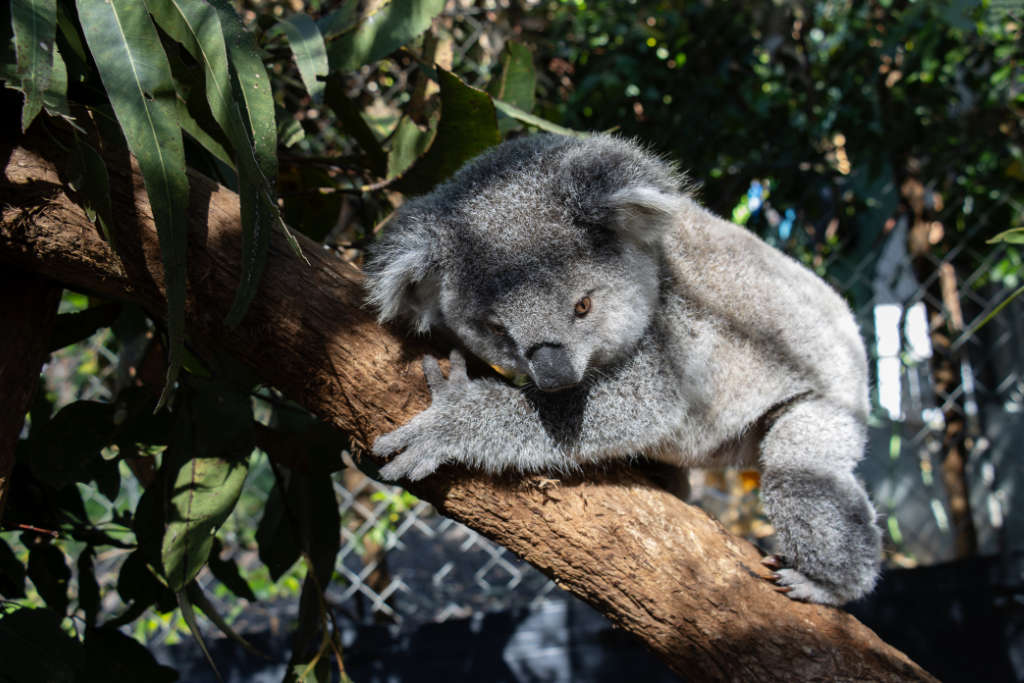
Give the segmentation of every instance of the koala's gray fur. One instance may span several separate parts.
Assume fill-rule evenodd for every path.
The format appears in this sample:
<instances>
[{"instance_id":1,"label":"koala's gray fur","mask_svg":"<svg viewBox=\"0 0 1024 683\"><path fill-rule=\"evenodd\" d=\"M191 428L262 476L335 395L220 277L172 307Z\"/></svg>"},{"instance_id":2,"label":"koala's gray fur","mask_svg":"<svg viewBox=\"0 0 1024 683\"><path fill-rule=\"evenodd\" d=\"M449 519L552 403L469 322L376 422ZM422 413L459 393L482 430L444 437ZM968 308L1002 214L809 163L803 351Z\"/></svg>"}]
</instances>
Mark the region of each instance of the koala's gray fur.
<instances>
[{"instance_id":1,"label":"koala's gray fur","mask_svg":"<svg viewBox=\"0 0 1024 683\"><path fill-rule=\"evenodd\" d=\"M386 456L405 449L380 472L387 479L424 478L445 462L460 462L488 471L567 471L582 465L642 454L683 467L761 466L764 508L776 527L785 565L777 584L792 587L791 598L839 605L870 592L876 581L881 544L873 507L853 471L863 452L869 406L866 355L855 321L843 300L813 273L742 228L715 217L687 196L682 177L670 166L630 142L603 135L584 139L540 135L508 141L478 157L433 193L402 205L367 266L369 299L383 322L404 316L420 333L433 329L453 333L468 350L491 363L530 377L531 383L520 389L494 379L469 380L457 351L447 381L432 358L423 363L434 397L430 408L374 444L375 454ZM591 309L580 318L574 307L589 296Z\"/></svg>"}]
</instances>

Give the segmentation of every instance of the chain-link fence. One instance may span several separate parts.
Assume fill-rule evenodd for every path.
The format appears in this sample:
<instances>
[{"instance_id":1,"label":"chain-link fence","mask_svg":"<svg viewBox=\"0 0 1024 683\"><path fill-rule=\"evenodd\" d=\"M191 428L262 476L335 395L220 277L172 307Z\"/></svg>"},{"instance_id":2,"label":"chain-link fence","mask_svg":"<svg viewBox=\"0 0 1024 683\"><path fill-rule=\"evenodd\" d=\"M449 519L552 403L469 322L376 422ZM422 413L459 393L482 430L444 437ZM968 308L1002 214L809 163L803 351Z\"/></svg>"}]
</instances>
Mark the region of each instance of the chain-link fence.
<instances>
[{"instance_id":1,"label":"chain-link fence","mask_svg":"<svg viewBox=\"0 0 1024 683\"><path fill-rule=\"evenodd\" d=\"M890 188L911 210L893 214L884 233L870 239L858 234L839 237L831 220L812 225L795 237L773 235L780 247L790 249L801 239L809 266L826 275L854 306L872 357L875 413L867 456L859 471L871 491L886 533L889 565L911 567L979 553L996 553L1024 547L1024 469L1020 451L1024 435L1024 300L1013 301L975 334L964 335L1003 302L1024 276L1019 248L1005 244L988 247L978 238L1024 222L1024 208L1009 197L995 198L981 211L966 196L945 206L930 189L912 185ZM353 621L409 625L525 606L560 593L551 581L504 549L439 514L429 506L349 468L334 475L334 487L342 514L342 546L326 598ZM435 25L434 36L449 41L453 69L472 85L485 83L510 30L495 11L501 3L453 0ZM44 375L60 406L78 398L111 400L116 385L118 356L108 350L108 333L101 333L71 353L57 353ZM694 482L695 498L734 530L770 547L773 529L757 508L757 476L747 473L697 473ZM264 571L250 545L275 479L265 455L255 453L239 504L223 531L224 555L234 557L255 582ZM392 125L417 82L417 63L388 61L358 71L348 82L349 96L371 100L369 118L381 126ZM279 618L232 596L205 569L197 580L214 597L215 605L240 631L258 621ZM126 471L121 490L113 502L86 485L79 485L87 506L97 517L110 516L127 501L133 509L141 493ZM177 617L151 613L138 622L136 635L153 644L173 642L185 633ZM285 578L256 592L263 602L296 595L304 570L300 561ZM104 585L127 552L113 548L97 557L96 574ZM105 613L114 615L125 609L114 590L104 590ZM326 124L322 135L335 135Z\"/></svg>"}]
</instances>

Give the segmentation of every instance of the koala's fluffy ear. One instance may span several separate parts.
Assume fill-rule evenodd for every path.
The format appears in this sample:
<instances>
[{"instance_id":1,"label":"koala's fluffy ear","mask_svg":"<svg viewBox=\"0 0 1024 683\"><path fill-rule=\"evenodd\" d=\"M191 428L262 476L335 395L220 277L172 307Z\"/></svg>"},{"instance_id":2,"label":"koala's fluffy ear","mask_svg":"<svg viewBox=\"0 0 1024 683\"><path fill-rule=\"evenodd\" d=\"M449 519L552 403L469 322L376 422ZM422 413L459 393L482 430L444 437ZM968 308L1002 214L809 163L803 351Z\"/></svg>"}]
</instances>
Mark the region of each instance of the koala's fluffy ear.
<instances>
[{"instance_id":1,"label":"koala's fluffy ear","mask_svg":"<svg viewBox=\"0 0 1024 683\"><path fill-rule=\"evenodd\" d=\"M433 257L432 243L428 235L411 229L386 239L372 250L374 258L366 268L367 277L368 303L379 311L378 321L382 324L400 317L408 318L417 332L426 333L440 318L440 283Z\"/></svg>"},{"instance_id":2,"label":"koala's fluffy ear","mask_svg":"<svg viewBox=\"0 0 1024 683\"><path fill-rule=\"evenodd\" d=\"M678 194L664 192L653 187L631 186L616 191L606 199L606 206L610 210L613 225L620 234L641 244L654 244L679 221L685 199Z\"/></svg>"}]
</instances>

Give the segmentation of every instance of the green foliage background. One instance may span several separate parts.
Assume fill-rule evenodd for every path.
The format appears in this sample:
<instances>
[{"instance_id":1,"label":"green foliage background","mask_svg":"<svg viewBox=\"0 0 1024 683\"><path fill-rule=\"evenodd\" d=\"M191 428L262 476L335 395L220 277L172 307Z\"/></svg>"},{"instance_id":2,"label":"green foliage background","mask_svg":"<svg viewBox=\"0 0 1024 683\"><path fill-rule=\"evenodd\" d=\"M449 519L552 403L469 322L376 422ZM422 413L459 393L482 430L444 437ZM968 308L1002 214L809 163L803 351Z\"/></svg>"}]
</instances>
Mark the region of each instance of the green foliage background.
<instances>
[{"instance_id":1,"label":"green foliage background","mask_svg":"<svg viewBox=\"0 0 1024 683\"><path fill-rule=\"evenodd\" d=\"M942 236L927 247L939 258L960 245L974 215L999 229L972 237L967 259L990 252L983 241L999 231L1010 245L974 285L1020 285L1024 173L1023 9L1020 2L872 0L633 2L482 3L510 37L481 91L466 85L471 71L457 60L451 74L432 64L447 29L433 20L446 6L442 0L310 2L298 13L290 3L186 0L14 0L0 76L22 107L21 123L70 141L67 173L86 210L113 246L107 179L99 151L110 145L130 149L140 160L160 234L169 289L166 326L136 309L68 292L51 346L57 354L86 354L82 339L97 339L127 376L104 374L104 354L78 364L64 397L41 385L19 448L11 500L0 540L0 670L13 682L175 679L117 627L128 625L143 642L152 619L178 620L199 639L194 606L232 638L232 614L219 615L193 579L205 565L218 578L221 596L264 600L288 593L302 596L290 680L324 680L326 663L342 667L337 629L320 610L339 542L337 504L329 477L341 469L345 439L224 356L187 339L184 330L184 167L190 166L240 192L246 271L225 325L241 322L262 273L270 231L294 229L355 259L396 205L395 193L425 193L475 154L511 135L608 131L639 138L688 169L702 201L839 282L845 280L885 235L894 216L915 211L908 187L923 187L932 206L957 207ZM397 112L380 110L371 92L351 93L352 74L372 72L373 87L391 87L412 64L420 64ZM243 483L253 470L275 481L258 531L237 526L233 512L254 513L264 502L246 495ZM226 531L260 556L256 570L219 557ZM129 552L116 582L94 576L94 556L112 549ZM92 377L102 376L115 392L110 401L79 400ZM116 615L101 606L113 590L121 600ZM145 486L141 499L125 495L126 480ZM346 210L357 217L337 229ZM295 268L305 267L296 242ZM396 496L396 511L412 502Z\"/></svg>"}]
</instances>

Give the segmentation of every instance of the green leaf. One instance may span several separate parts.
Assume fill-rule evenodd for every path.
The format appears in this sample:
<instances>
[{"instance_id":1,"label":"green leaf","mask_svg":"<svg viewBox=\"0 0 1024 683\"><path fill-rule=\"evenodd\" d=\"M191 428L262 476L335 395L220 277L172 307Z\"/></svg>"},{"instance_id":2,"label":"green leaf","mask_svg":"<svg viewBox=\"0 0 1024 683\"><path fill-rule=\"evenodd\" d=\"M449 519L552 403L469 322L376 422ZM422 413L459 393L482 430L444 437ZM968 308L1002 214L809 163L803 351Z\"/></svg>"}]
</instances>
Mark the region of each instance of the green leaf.
<instances>
[{"instance_id":1,"label":"green leaf","mask_svg":"<svg viewBox=\"0 0 1024 683\"><path fill-rule=\"evenodd\" d=\"M166 587L156 578L147 566L147 556L141 548L129 554L121 566L117 584L117 592L124 603L137 603L145 608L167 598L163 594L167 591ZM174 596L170 594L171 610L175 605Z\"/></svg>"},{"instance_id":2,"label":"green leaf","mask_svg":"<svg viewBox=\"0 0 1024 683\"><path fill-rule=\"evenodd\" d=\"M493 104L500 118L508 117L529 125L534 126L544 131L561 135L572 136L582 138L588 137L587 133L572 130L556 124L543 118L523 111L505 102L495 100Z\"/></svg>"},{"instance_id":3,"label":"green leaf","mask_svg":"<svg viewBox=\"0 0 1024 683\"><path fill-rule=\"evenodd\" d=\"M107 93L130 149L137 159L148 193L162 253L170 338L168 377L159 405L165 402L173 389L182 360L185 316L188 187L181 135L176 109L176 95L168 63L155 28L144 5L134 0L76 0L85 35Z\"/></svg>"},{"instance_id":4,"label":"green leaf","mask_svg":"<svg viewBox=\"0 0 1024 683\"><path fill-rule=\"evenodd\" d=\"M277 133L279 141L286 147L290 147L305 138L305 132L300 122L285 108L275 104L275 113L277 124Z\"/></svg>"},{"instance_id":5,"label":"green leaf","mask_svg":"<svg viewBox=\"0 0 1024 683\"><path fill-rule=\"evenodd\" d=\"M62 35L72 49L75 55L83 64L88 61L84 46L79 33L74 24L64 13L64 7L57 5L56 10L56 17L57 25L60 29Z\"/></svg>"},{"instance_id":6,"label":"green leaf","mask_svg":"<svg viewBox=\"0 0 1024 683\"><path fill-rule=\"evenodd\" d=\"M187 587L186 592L189 599L194 606L200 608L209 619L230 639L240 644L248 652L253 655L271 661L275 661L256 648L235 632L209 601L204 593L196 583L192 582Z\"/></svg>"},{"instance_id":7,"label":"green leaf","mask_svg":"<svg viewBox=\"0 0 1024 683\"><path fill-rule=\"evenodd\" d=\"M330 40L357 27L359 17L355 11L360 3L348 1L343 3L341 7L320 17L317 21L317 27L326 40ZM385 5L387 0L378 3L378 11Z\"/></svg>"},{"instance_id":8,"label":"green leaf","mask_svg":"<svg viewBox=\"0 0 1024 683\"><path fill-rule=\"evenodd\" d=\"M408 170L415 162L429 147L437 132L438 116L430 116L428 129L422 130L409 116L403 116L396 129L391 141L391 151L388 157L387 179L391 179L399 176Z\"/></svg>"},{"instance_id":9,"label":"green leaf","mask_svg":"<svg viewBox=\"0 0 1024 683\"><path fill-rule=\"evenodd\" d=\"M71 572L63 552L43 539L36 543L28 543L29 548L28 577L34 584L40 596L49 608L62 615L65 614L69 602L68 593L68 583L71 577Z\"/></svg>"},{"instance_id":10,"label":"green leaf","mask_svg":"<svg viewBox=\"0 0 1024 683\"><path fill-rule=\"evenodd\" d=\"M58 48L54 47L53 52L53 63L50 80L44 95L44 106L49 116L65 118L76 130L83 131L75 122L75 118L70 113L67 97L68 76L66 66Z\"/></svg>"},{"instance_id":11,"label":"green leaf","mask_svg":"<svg viewBox=\"0 0 1024 683\"><path fill-rule=\"evenodd\" d=\"M106 240L112 251L116 252L116 245L111 231L112 221L112 212L110 200L109 182L105 163L99 153L87 143L79 139L78 134L74 133L71 151L67 171L70 187L81 195L84 209L89 220L99 225ZM112 323L108 323L97 327L108 326Z\"/></svg>"},{"instance_id":12,"label":"green leaf","mask_svg":"<svg viewBox=\"0 0 1024 683\"><path fill-rule=\"evenodd\" d=\"M259 278L264 268L273 224L278 224L296 255L302 257L301 249L282 219L276 200L277 166L276 150L277 144L274 103L269 80L253 38L242 23L229 0L210 0L220 19L231 66L231 92L235 109L246 123L247 146L243 149L237 146L241 223L243 227L242 246L244 256L242 279L235 299L225 321L231 328L237 326L255 295ZM250 159L249 150L255 155L251 164Z\"/></svg>"},{"instance_id":13,"label":"green leaf","mask_svg":"<svg viewBox=\"0 0 1024 683\"><path fill-rule=\"evenodd\" d=\"M326 82L325 95L325 102L342 124L343 131L354 138L369 157L369 167L376 174L383 177L388 170L388 158L380 143L362 116L358 107L346 94L343 87L333 78L328 78Z\"/></svg>"},{"instance_id":14,"label":"green leaf","mask_svg":"<svg viewBox=\"0 0 1024 683\"><path fill-rule=\"evenodd\" d=\"M85 664L86 659L84 650L79 642L65 633L61 627L62 616L49 609L21 608L0 617L0 671L11 680L21 683L76 683L73 670Z\"/></svg>"},{"instance_id":15,"label":"green leaf","mask_svg":"<svg viewBox=\"0 0 1024 683\"><path fill-rule=\"evenodd\" d=\"M285 431L270 428L254 422L257 446L275 462L295 471L303 473L326 475L344 468L340 452L349 446L348 440L336 430L319 420L303 432Z\"/></svg>"},{"instance_id":16,"label":"green leaf","mask_svg":"<svg viewBox=\"0 0 1024 683\"><path fill-rule=\"evenodd\" d=\"M332 663L330 654L313 652L302 656L293 658L282 683L321 683L330 683L332 679Z\"/></svg>"},{"instance_id":17,"label":"green leaf","mask_svg":"<svg viewBox=\"0 0 1024 683\"><path fill-rule=\"evenodd\" d=\"M49 353L86 339L93 335L97 330L112 326L125 308L119 303L108 303L92 307L82 311L62 314L58 315L55 322L48 347ZM104 174L105 181L105 166L103 166ZM106 209L109 211L109 201Z\"/></svg>"},{"instance_id":18,"label":"green leaf","mask_svg":"<svg viewBox=\"0 0 1024 683\"><path fill-rule=\"evenodd\" d=\"M212 115L227 136L236 154L243 233L243 274L235 299L226 321L231 328L237 325L255 294L259 278L265 265L267 248L275 209L274 194L267 178L276 179L276 161L273 148L261 143L260 135L270 135L270 141L276 145L276 128L266 72L261 61L253 56L252 37L242 29L241 34L237 30L239 21L233 9L205 3L200 0L170 0L166 2L149 0L149 8L157 22L173 39L178 41L203 67L206 98ZM234 37L234 50L227 38ZM271 126L262 118L270 115ZM261 202L267 210L259 211ZM193 91L190 100L199 93Z\"/></svg>"},{"instance_id":19,"label":"green leaf","mask_svg":"<svg viewBox=\"0 0 1024 683\"><path fill-rule=\"evenodd\" d=\"M344 33L341 37L331 43L327 50L331 71L353 71L365 64L377 61L411 41L429 28L432 21L444 8L445 0L394 0L368 20L364 18L355 29Z\"/></svg>"},{"instance_id":20,"label":"green leaf","mask_svg":"<svg viewBox=\"0 0 1024 683\"><path fill-rule=\"evenodd\" d=\"M267 566L272 580L276 582L290 569L299 558L301 553L292 525L286 514L282 488L282 482L278 481L277 485L272 489L264 508L264 513L256 532L260 560ZM286 471L281 473L285 479L284 488L288 487L287 481L293 477L304 476Z\"/></svg>"},{"instance_id":21,"label":"green leaf","mask_svg":"<svg viewBox=\"0 0 1024 683\"><path fill-rule=\"evenodd\" d=\"M991 244L1002 242L1013 244L1024 244L1024 227L1017 227L1001 232L992 238L986 241L986 243Z\"/></svg>"},{"instance_id":22,"label":"green leaf","mask_svg":"<svg viewBox=\"0 0 1024 683\"><path fill-rule=\"evenodd\" d=\"M172 669L159 665L149 650L134 639L112 627L87 628L83 644L86 657L86 665L76 672L77 683L137 683L141 681L148 683L172 683L180 679L178 673Z\"/></svg>"},{"instance_id":23,"label":"green leaf","mask_svg":"<svg viewBox=\"0 0 1024 683\"><path fill-rule=\"evenodd\" d=\"M196 642L205 656L218 680L223 683L223 679L219 673L213 660L207 648L197 623L193 608L185 591L178 592L178 598L181 610L182 617L186 623Z\"/></svg>"},{"instance_id":24,"label":"green leaf","mask_svg":"<svg viewBox=\"0 0 1024 683\"><path fill-rule=\"evenodd\" d=\"M301 654L306 651L319 623L320 610L327 608L320 603L324 598L321 591L326 588L333 573L335 560L340 548L340 516L331 478L326 476L308 475L295 475L290 482L290 488L301 493L301 502L292 504L291 508L298 519L305 546L312 564L311 571L307 574L300 599L298 622L293 644L293 653ZM319 585L312 580L315 575Z\"/></svg>"},{"instance_id":25,"label":"green leaf","mask_svg":"<svg viewBox=\"0 0 1024 683\"><path fill-rule=\"evenodd\" d=\"M215 538L208 560L208 566L215 577L237 596L253 602L258 600L246 580L241 576L238 565L233 560L221 560L220 555L222 548L219 539Z\"/></svg>"},{"instance_id":26,"label":"green leaf","mask_svg":"<svg viewBox=\"0 0 1024 683\"><path fill-rule=\"evenodd\" d=\"M302 11L280 21L278 25L284 29L288 37L290 47L293 52L300 75L313 102L319 104L323 102L324 83L317 80L316 76L326 76L328 72L328 61L324 39L317 25L311 17Z\"/></svg>"},{"instance_id":27,"label":"green leaf","mask_svg":"<svg viewBox=\"0 0 1024 683\"><path fill-rule=\"evenodd\" d=\"M85 401L77 401L66 406L53 416L40 436L39 441L32 444L32 470L35 477L58 490L73 480L78 471L93 458L98 456L103 448L110 444L117 430L114 420L117 409L114 404Z\"/></svg>"},{"instance_id":28,"label":"green leaf","mask_svg":"<svg viewBox=\"0 0 1024 683\"><path fill-rule=\"evenodd\" d=\"M78 598L79 606L85 613L85 622L88 627L95 625L97 614L99 610L101 597L100 590L95 574L93 562L95 555L95 550L91 545L87 545L81 552L77 560L78 580Z\"/></svg>"},{"instance_id":29,"label":"green leaf","mask_svg":"<svg viewBox=\"0 0 1024 683\"><path fill-rule=\"evenodd\" d=\"M231 513L237 501L248 470L248 457L255 446L252 424L252 410L249 398L222 382L189 378L188 387L196 396L184 403L191 416L191 440L179 440L176 435L173 452L164 466L173 485L170 491L167 524L162 543L161 561L170 589L179 594L198 573L206 562L212 547L215 532Z\"/></svg>"},{"instance_id":30,"label":"green leaf","mask_svg":"<svg viewBox=\"0 0 1024 683\"><path fill-rule=\"evenodd\" d=\"M503 101L527 113L532 112L535 100L536 76L532 54L527 46L509 39L499 58L500 70L495 74L487 85L486 90L494 99Z\"/></svg>"},{"instance_id":31,"label":"green leaf","mask_svg":"<svg viewBox=\"0 0 1024 683\"><path fill-rule=\"evenodd\" d=\"M0 594L8 599L25 598L25 567L19 560L6 542L0 537Z\"/></svg>"},{"instance_id":32,"label":"green leaf","mask_svg":"<svg viewBox=\"0 0 1024 683\"><path fill-rule=\"evenodd\" d=\"M44 96L49 86L54 63L54 53L56 26L56 0L11 0L11 15L17 59L17 77L21 80L18 88L25 95L25 103L22 110L22 132L26 130L44 105ZM9 82L8 87L15 85Z\"/></svg>"},{"instance_id":33,"label":"green leaf","mask_svg":"<svg viewBox=\"0 0 1024 683\"><path fill-rule=\"evenodd\" d=\"M437 134L426 153L410 169L391 186L395 189L408 194L423 194L450 177L467 162L491 146L499 143L501 139L496 119L495 107L489 95L464 83L455 75L443 70L437 70L441 93L442 114Z\"/></svg>"}]
</instances>

